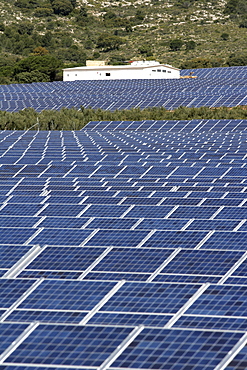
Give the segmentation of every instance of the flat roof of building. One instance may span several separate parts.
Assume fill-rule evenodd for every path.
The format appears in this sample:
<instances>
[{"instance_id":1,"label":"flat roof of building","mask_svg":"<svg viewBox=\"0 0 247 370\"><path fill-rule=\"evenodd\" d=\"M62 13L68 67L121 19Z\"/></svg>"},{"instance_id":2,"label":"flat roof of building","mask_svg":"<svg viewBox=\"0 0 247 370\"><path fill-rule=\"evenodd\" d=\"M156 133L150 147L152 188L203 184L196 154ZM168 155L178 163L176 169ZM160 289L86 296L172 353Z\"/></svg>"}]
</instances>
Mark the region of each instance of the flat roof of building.
<instances>
[{"instance_id":1,"label":"flat roof of building","mask_svg":"<svg viewBox=\"0 0 247 370\"><path fill-rule=\"evenodd\" d=\"M67 71L72 71L91 70L111 70L116 69L114 70L123 69L127 69L125 70L132 69L141 69L152 68L163 67L172 69L180 71L178 70L181 70L177 68L170 65L164 64L163 64L143 65L145 64L141 65L117 65L97 66L84 66L80 67L66 68L62 70Z\"/></svg>"}]
</instances>

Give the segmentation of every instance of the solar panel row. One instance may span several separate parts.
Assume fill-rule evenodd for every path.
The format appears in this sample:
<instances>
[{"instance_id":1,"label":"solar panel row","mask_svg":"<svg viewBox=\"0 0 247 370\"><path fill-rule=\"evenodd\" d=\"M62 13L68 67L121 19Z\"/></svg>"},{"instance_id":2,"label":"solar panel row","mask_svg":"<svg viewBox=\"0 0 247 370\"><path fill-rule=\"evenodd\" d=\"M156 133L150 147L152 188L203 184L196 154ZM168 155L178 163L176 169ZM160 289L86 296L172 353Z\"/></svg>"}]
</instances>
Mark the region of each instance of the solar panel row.
<instances>
[{"instance_id":1,"label":"solar panel row","mask_svg":"<svg viewBox=\"0 0 247 370\"><path fill-rule=\"evenodd\" d=\"M174 109L180 106L197 107L206 106L211 107L247 105L246 82L247 66L240 67L218 68L212 68L189 70L181 70L181 76L185 76L194 73L198 78L189 79L153 80L120 80L82 81L43 83L21 84L4 85L0 86L0 110L5 110L11 112L19 111L25 108L32 107L38 111L46 109L60 110L63 107L70 108L75 107L79 109L81 106L111 110L122 109L129 109L133 107L137 107L141 109L149 107L162 106L168 109Z\"/></svg>"}]
</instances>

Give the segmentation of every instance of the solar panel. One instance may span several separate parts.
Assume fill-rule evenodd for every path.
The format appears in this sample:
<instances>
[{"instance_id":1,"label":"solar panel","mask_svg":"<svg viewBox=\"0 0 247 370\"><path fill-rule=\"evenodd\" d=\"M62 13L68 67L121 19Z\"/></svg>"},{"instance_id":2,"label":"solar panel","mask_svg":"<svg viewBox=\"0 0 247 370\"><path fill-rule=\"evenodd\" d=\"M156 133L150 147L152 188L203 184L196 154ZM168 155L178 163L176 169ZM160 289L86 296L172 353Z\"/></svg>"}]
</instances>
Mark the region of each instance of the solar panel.
<instances>
[{"instance_id":1,"label":"solar panel","mask_svg":"<svg viewBox=\"0 0 247 370\"><path fill-rule=\"evenodd\" d=\"M69 310L71 311L76 310L89 311L116 285L112 282L77 281L49 280L48 279L43 281L41 285L19 306L19 308L32 309L36 309L40 310L44 309L57 310ZM90 295L90 291L94 293Z\"/></svg>"},{"instance_id":2,"label":"solar panel","mask_svg":"<svg viewBox=\"0 0 247 370\"><path fill-rule=\"evenodd\" d=\"M15 363L45 364L64 365L69 364L73 366L100 366L104 361L128 335L132 329L128 328L93 327L62 325L40 325L7 359L8 362ZM30 353L29 348L33 348Z\"/></svg>"},{"instance_id":3,"label":"solar panel","mask_svg":"<svg viewBox=\"0 0 247 370\"><path fill-rule=\"evenodd\" d=\"M40 229L41 231L38 235L33 238L31 242L37 244L46 245L44 244L57 245L81 245L85 239L89 236L91 232L87 230L62 229Z\"/></svg>"},{"instance_id":4,"label":"solar panel","mask_svg":"<svg viewBox=\"0 0 247 370\"><path fill-rule=\"evenodd\" d=\"M104 248L91 248L83 247L85 248L71 247L56 247L48 247L43 250L41 254L34 259L28 266L28 270L40 270L65 271L69 272L70 270L75 271L83 271L87 269L105 250Z\"/></svg>"},{"instance_id":5,"label":"solar panel","mask_svg":"<svg viewBox=\"0 0 247 370\"><path fill-rule=\"evenodd\" d=\"M23 332L27 327L28 326L24 324L10 323L1 323L0 325L1 329L0 334L0 349L1 353L9 347L14 340L16 340L17 337L23 333Z\"/></svg>"},{"instance_id":6,"label":"solar panel","mask_svg":"<svg viewBox=\"0 0 247 370\"><path fill-rule=\"evenodd\" d=\"M211 285L198 299L188 310L187 313L190 314L216 315L235 316L245 316L245 306L247 290L245 286L229 286Z\"/></svg>"},{"instance_id":7,"label":"solar panel","mask_svg":"<svg viewBox=\"0 0 247 370\"><path fill-rule=\"evenodd\" d=\"M113 313L99 312L94 315L90 321L90 324L95 325L117 325L134 327L138 325L142 325L154 327L162 327L166 325L172 316L170 315L158 314L160 315L141 313L143 314L133 313Z\"/></svg>"},{"instance_id":8,"label":"solar panel","mask_svg":"<svg viewBox=\"0 0 247 370\"><path fill-rule=\"evenodd\" d=\"M13 322L18 322L31 323L37 321L48 323L56 323L79 324L83 320L87 313L85 312L81 312L59 311L55 311L33 310L25 310L14 310L8 318L8 321Z\"/></svg>"},{"instance_id":9,"label":"solar panel","mask_svg":"<svg viewBox=\"0 0 247 370\"><path fill-rule=\"evenodd\" d=\"M133 247L138 246L139 243L147 236L148 232L147 231L137 230L139 231L131 230L100 230L84 245L89 246L124 246L128 247L133 246Z\"/></svg>"},{"instance_id":10,"label":"solar panel","mask_svg":"<svg viewBox=\"0 0 247 370\"><path fill-rule=\"evenodd\" d=\"M232 345L236 344L244 334L242 333L208 332L187 330L144 329L135 340L112 365L112 369L117 368L150 368L161 369L164 365L170 369L174 369L178 368L182 370L186 370L195 367L213 370L227 354Z\"/></svg>"},{"instance_id":11,"label":"solar panel","mask_svg":"<svg viewBox=\"0 0 247 370\"><path fill-rule=\"evenodd\" d=\"M126 282L120 289L104 306L101 310L106 311L113 311L130 312L163 313L170 314L174 313L184 305L187 299L192 297L194 293L201 287L196 285L151 283L142 283Z\"/></svg>"},{"instance_id":12,"label":"solar panel","mask_svg":"<svg viewBox=\"0 0 247 370\"><path fill-rule=\"evenodd\" d=\"M105 272L109 271L136 272L141 272L145 273L148 272L152 273L166 260L173 251L174 250L164 250L127 248L115 248L96 266L95 270Z\"/></svg>"},{"instance_id":13,"label":"solar panel","mask_svg":"<svg viewBox=\"0 0 247 370\"><path fill-rule=\"evenodd\" d=\"M4 279L0 279L0 307L3 308L8 308L18 300L31 286L35 281L33 280L28 280Z\"/></svg>"}]
</instances>

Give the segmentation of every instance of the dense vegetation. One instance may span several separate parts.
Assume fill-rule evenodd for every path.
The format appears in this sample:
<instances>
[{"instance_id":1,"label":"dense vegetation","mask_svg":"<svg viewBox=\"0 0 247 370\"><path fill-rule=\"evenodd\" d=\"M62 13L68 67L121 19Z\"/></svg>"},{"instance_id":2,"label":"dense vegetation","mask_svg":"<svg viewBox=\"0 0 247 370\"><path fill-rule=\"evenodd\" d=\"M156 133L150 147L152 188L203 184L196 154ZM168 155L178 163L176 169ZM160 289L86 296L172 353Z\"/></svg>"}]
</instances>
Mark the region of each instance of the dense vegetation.
<instances>
[{"instance_id":1,"label":"dense vegetation","mask_svg":"<svg viewBox=\"0 0 247 370\"><path fill-rule=\"evenodd\" d=\"M18 83L38 81L51 81L62 78L61 68L85 64L86 59L94 59L105 60L110 64L118 64L135 59L150 59L171 64L177 67L190 68L236 65L247 65L247 45L246 41L247 25L247 5L246 0L224 0L220 1L212 0L147 0L143 1L135 0L89 0L85 2L81 0L0 0L0 83Z\"/></svg>"},{"instance_id":2,"label":"dense vegetation","mask_svg":"<svg viewBox=\"0 0 247 370\"><path fill-rule=\"evenodd\" d=\"M179 107L173 111L169 111L162 107L147 108L142 110L135 108L128 110L117 110L113 112L99 109L95 110L94 109L81 107L81 110L73 109L63 109L59 111L44 111L37 113L34 109L30 108L18 112L12 113L4 111L0 111L0 129L17 130L29 129L29 128L45 130L78 130L85 126L90 121L99 121L103 120L110 121L119 121L125 120L129 121L148 120L180 120L203 119L247 119L247 106L240 106L232 108L223 107L219 108L209 108L205 107L197 108L193 108Z\"/></svg>"}]
</instances>

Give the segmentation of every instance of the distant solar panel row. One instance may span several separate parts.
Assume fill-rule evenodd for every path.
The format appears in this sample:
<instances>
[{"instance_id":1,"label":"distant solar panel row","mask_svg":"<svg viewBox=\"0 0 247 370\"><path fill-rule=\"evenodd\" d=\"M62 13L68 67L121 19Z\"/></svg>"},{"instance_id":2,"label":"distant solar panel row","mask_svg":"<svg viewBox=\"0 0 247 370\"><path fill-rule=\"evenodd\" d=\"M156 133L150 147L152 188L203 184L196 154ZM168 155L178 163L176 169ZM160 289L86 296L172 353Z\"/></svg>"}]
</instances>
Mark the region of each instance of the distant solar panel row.
<instances>
[{"instance_id":1,"label":"distant solar panel row","mask_svg":"<svg viewBox=\"0 0 247 370\"><path fill-rule=\"evenodd\" d=\"M81 81L63 82L1 85L0 88L0 110L5 110L11 112L19 111L25 108L32 107L39 112L46 109L60 110L62 107L69 108L75 107L79 109L82 106L86 107L99 108L113 111L117 109L129 109L133 107L142 108L163 106L167 109L174 109L180 106L197 107L206 106L211 107L247 105L247 93L246 88L247 66L241 67L217 68L212 68L189 70L181 70L181 76L189 75L192 72L197 78L186 79L156 80L121 80Z\"/></svg>"}]
</instances>

